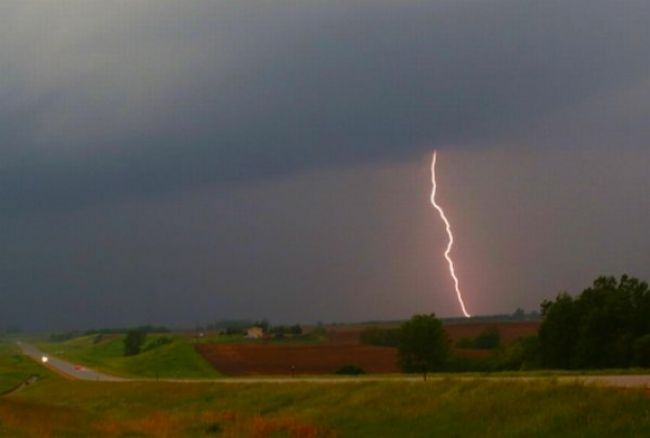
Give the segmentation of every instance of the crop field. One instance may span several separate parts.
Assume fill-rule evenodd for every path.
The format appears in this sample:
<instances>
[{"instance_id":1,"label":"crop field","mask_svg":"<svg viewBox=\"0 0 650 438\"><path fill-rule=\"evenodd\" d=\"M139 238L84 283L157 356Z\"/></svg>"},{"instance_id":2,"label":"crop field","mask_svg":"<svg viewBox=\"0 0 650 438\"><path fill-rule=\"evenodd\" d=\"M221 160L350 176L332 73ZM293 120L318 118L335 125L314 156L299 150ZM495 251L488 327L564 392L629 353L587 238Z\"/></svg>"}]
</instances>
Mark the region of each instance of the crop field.
<instances>
[{"instance_id":1,"label":"crop field","mask_svg":"<svg viewBox=\"0 0 650 438\"><path fill-rule=\"evenodd\" d=\"M536 335L539 329L540 321L507 321L485 322L475 322L469 321L459 323L449 323L444 325L445 330L453 341L457 341L463 338L472 338L477 336L487 329L495 328L499 331L502 344L508 344L520 338Z\"/></svg>"},{"instance_id":2,"label":"crop field","mask_svg":"<svg viewBox=\"0 0 650 438\"><path fill-rule=\"evenodd\" d=\"M399 372L396 348L361 345L359 337L360 333L369 327L396 328L396 323L382 325L339 325L326 327L326 335L324 340L320 342L293 344L260 341L240 343L230 342L210 342L195 344L196 350L221 373L233 376L260 375L331 374L344 365L355 365L370 373L394 373ZM539 322L511 322L467 322L444 325L453 342L465 338L475 337L488 328L497 328L501 334L502 342L508 344L519 338L536 334L539 326ZM475 358L484 358L490 355L490 350L455 348L453 354L460 357Z\"/></svg>"},{"instance_id":3,"label":"crop field","mask_svg":"<svg viewBox=\"0 0 650 438\"><path fill-rule=\"evenodd\" d=\"M374 373L391 373L398 372L397 361L397 352L395 348L358 345L334 345L328 344L316 345L228 344L200 344L195 347L216 369L225 374L234 376L255 375L331 374L341 367L347 365L355 365L361 367L364 371Z\"/></svg>"},{"instance_id":4,"label":"crop field","mask_svg":"<svg viewBox=\"0 0 650 438\"><path fill-rule=\"evenodd\" d=\"M196 378L213 378L221 376L332 374L345 365L354 365L369 373L379 373L383 374L399 372L396 348L365 345L361 344L359 336L366 328L397 328L399 324L344 324L327 326L320 330L308 329L306 334L293 338L257 340L246 339L243 335L211 335L199 338L190 333L164 334L150 334L141 354L124 358L124 335L83 336L61 342L40 342L36 345L42 350L66 360L119 376L127 377ZM501 334L502 344L507 344L519 338L536 334L539 322L521 322L507 321L481 322L463 321L458 323L445 324L445 328L454 342L460 339L475 337L488 328L497 328ZM453 348L453 356L482 360L490 355L492 351L468 348ZM157 342L164 338L168 342L161 344Z\"/></svg>"},{"instance_id":5,"label":"crop field","mask_svg":"<svg viewBox=\"0 0 650 438\"><path fill-rule=\"evenodd\" d=\"M444 328L453 342L465 338L470 338L478 336L487 329L495 328L499 331L502 343L508 344L520 338L536 335L539 329L540 321L481 321L475 322L471 320L464 320L457 322L444 323ZM327 326L327 334L328 342L334 344L358 344L360 332L368 328L381 328L385 329L398 328L400 324L394 323L387 323L383 324L347 324Z\"/></svg>"}]
</instances>

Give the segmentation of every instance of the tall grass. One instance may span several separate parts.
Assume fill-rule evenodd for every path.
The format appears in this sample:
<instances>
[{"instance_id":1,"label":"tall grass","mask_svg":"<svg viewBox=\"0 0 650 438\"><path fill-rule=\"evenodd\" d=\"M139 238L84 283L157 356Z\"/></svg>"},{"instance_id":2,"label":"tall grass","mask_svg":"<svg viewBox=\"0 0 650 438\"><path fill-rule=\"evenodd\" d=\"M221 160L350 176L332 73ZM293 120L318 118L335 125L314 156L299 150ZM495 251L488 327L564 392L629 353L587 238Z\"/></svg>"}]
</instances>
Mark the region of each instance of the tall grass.
<instances>
[{"instance_id":1,"label":"tall grass","mask_svg":"<svg viewBox=\"0 0 650 438\"><path fill-rule=\"evenodd\" d=\"M204 436L218 433L222 436L364 437L499 436L650 436L650 398L641 390L619 390L563 383L550 379L526 382L500 382L480 380L461 381L451 378L443 381L403 383L389 382L335 384L301 383L267 384L238 384L202 383L182 384L149 382L121 383L46 381L0 401L0 422L7 433L37 423L40 432L56 436L65 435L71 422L88 436Z\"/></svg>"}]
</instances>

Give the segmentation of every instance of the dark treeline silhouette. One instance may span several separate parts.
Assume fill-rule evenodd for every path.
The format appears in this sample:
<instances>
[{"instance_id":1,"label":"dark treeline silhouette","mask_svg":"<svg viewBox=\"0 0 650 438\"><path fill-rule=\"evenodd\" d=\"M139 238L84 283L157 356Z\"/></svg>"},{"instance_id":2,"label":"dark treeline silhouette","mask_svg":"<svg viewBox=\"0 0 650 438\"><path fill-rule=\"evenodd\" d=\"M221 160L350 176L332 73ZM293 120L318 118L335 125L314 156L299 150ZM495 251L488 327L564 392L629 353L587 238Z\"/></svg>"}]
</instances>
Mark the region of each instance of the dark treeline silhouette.
<instances>
[{"instance_id":1,"label":"dark treeline silhouette","mask_svg":"<svg viewBox=\"0 0 650 438\"><path fill-rule=\"evenodd\" d=\"M612 277L599 277L586 289L575 298L566 293L561 293L553 300L545 300L541 305L542 322L537 336L526 336L503 345L498 327L488 327L475 338L463 338L456 343L456 347L489 350L490 354L481 358L449 354L449 346L440 340L438 326L442 330L441 321L433 315L418 315L398 328L368 328L361 332L360 339L363 344L397 347L402 354L406 348L410 353L401 360L403 370L409 372L418 371L425 364L424 370L467 371L494 371L548 368L557 369L624 368L635 366L650 367L650 291L647 283L625 275L619 278ZM527 320L522 309L514 313L521 320Z\"/></svg>"},{"instance_id":2,"label":"dark treeline silhouette","mask_svg":"<svg viewBox=\"0 0 650 438\"><path fill-rule=\"evenodd\" d=\"M650 294L648 284L637 279L624 275L618 280L614 277L600 277L594 281L593 285L574 298L566 293L561 293L552 301L547 300L542 303L543 320L539 333L539 350L542 367L549 368L575 369L582 368L622 368L638 365L647 367L650 348Z\"/></svg>"}]
</instances>

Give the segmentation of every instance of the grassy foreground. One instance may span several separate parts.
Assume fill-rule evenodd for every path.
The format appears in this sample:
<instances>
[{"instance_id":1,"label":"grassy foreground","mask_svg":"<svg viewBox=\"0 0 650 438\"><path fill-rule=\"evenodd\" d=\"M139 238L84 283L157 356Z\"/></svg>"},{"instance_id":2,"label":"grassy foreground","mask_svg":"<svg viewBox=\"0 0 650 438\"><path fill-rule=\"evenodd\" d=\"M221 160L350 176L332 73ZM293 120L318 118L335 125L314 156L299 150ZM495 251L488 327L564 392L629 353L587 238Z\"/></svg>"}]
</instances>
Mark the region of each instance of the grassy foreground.
<instances>
[{"instance_id":1,"label":"grassy foreground","mask_svg":"<svg viewBox=\"0 0 650 438\"><path fill-rule=\"evenodd\" d=\"M646 436L650 433L650 399L642 390L626 391L557 383L550 379L522 383L455 380L405 383L392 382L372 383L368 382L328 384L302 383L275 384L231 383L112 383L69 381L53 377L0 399L0 436L71 436L178 436L273 437L279 436L302 437L348 437L515 436Z\"/></svg>"},{"instance_id":2,"label":"grassy foreground","mask_svg":"<svg viewBox=\"0 0 650 438\"><path fill-rule=\"evenodd\" d=\"M123 335L110 335L98 339L94 336L84 336L63 342L43 342L37 343L38 347L48 353L69 361L81 364L114 375L127 377L170 378L212 378L219 377L219 373L197 353L187 339L178 335L149 335L141 353L134 356L124 357ZM156 341L163 337L172 341L162 345L157 345Z\"/></svg>"},{"instance_id":3,"label":"grassy foreground","mask_svg":"<svg viewBox=\"0 0 650 438\"><path fill-rule=\"evenodd\" d=\"M0 382L18 382L34 373L44 375L42 380L19 391L0 397L0 436L21 437L85 437L92 436L169 437L198 436L247 437L419 437L442 436L650 436L650 399L644 390L622 390L561 383L552 378L515 382L455 379L409 382L291 383L238 383L90 382L65 380L19 354L14 345L0 344Z\"/></svg>"},{"instance_id":4,"label":"grassy foreground","mask_svg":"<svg viewBox=\"0 0 650 438\"><path fill-rule=\"evenodd\" d=\"M48 376L51 374L49 371L22 354L18 347L14 343L4 342L0 342L0 394L10 390L33 375Z\"/></svg>"}]
</instances>

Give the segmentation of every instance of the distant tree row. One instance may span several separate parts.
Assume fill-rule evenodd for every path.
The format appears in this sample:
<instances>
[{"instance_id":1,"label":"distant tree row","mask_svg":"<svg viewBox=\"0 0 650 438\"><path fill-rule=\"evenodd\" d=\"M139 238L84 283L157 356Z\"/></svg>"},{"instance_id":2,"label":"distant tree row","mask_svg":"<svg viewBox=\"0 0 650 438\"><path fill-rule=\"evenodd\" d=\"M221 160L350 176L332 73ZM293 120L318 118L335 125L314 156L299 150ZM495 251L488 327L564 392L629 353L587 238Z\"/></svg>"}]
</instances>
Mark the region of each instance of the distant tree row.
<instances>
[{"instance_id":1,"label":"distant tree row","mask_svg":"<svg viewBox=\"0 0 650 438\"><path fill-rule=\"evenodd\" d=\"M594 281L593 285L574 298L566 293L561 293L552 301L547 300L542 303L543 320L539 333L539 344L542 367L571 369L582 368L621 368L635 365L650 366L650 291L647 283L624 275L618 280L614 277L600 277Z\"/></svg>"}]
</instances>

